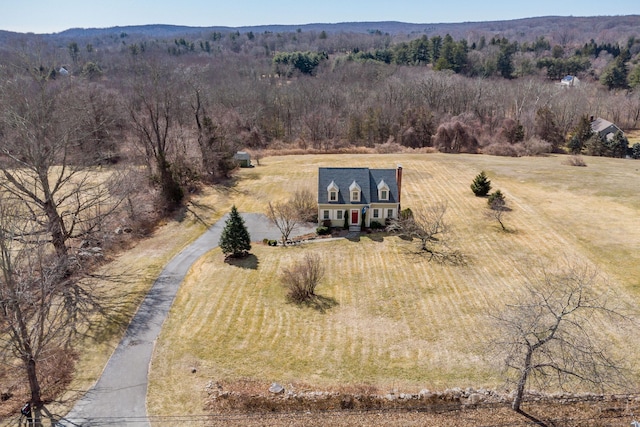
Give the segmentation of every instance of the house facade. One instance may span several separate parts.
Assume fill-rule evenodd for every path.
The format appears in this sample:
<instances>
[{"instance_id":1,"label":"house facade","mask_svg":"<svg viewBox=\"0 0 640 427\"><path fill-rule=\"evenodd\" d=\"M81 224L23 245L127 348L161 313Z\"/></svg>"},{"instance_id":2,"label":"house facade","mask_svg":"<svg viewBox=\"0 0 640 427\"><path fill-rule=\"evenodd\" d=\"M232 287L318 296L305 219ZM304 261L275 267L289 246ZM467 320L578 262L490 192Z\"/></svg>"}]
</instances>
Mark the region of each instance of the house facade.
<instances>
[{"instance_id":1,"label":"house facade","mask_svg":"<svg viewBox=\"0 0 640 427\"><path fill-rule=\"evenodd\" d=\"M329 222L332 227L343 227L346 223L350 230L360 230L361 226L370 227L372 222L377 222L383 226L387 220L399 218L400 206L402 167L395 169L343 168L319 168L318 179L318 221L320 225Z\"/></svg>"}]
</instances>

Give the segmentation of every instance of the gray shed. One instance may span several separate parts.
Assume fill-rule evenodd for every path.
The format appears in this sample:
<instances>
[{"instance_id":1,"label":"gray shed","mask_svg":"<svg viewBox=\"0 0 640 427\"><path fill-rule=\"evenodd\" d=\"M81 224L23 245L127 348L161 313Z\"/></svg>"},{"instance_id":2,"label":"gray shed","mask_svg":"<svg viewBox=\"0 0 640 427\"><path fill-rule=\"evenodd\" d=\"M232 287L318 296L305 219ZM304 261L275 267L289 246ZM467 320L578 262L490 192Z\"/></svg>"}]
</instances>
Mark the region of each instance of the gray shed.
<instances>
[{"instance_id":1,"label":"gray shed","mask_svg":"<svg viewBox=\"0 0 640 427\"><path fill-rule=\"evenodd\" d=\"M252 167L251 160L251 156L248 152L238 151L234 156L234 161L235 159L238 163L240 167Z\"/></svg>"}]
</instances>

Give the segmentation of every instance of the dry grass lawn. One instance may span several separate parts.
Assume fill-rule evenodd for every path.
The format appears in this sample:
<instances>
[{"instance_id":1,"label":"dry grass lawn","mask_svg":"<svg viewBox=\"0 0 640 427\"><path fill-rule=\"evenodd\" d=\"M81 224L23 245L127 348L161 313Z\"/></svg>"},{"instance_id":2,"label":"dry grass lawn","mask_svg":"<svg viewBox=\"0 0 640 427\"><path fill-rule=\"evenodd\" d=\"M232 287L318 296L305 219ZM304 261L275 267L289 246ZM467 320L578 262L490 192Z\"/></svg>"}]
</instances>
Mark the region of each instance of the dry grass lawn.
<instances>
[{"instance_id":1,"label":"dry grass lawn","mask_svg":"<svg viewBox=\"0 0 640 427\"><path fill-rule=\"evenodd\" d=\"M629 131L625 132L625 136L626 136L629 142L630 146L636 143L640 143L640 129L636 129Z\"/></svg>"},{"instance_id":2,"label":"dry grass lawn","mask_svg":"<svg viewBox=\"0 0 640 427\"><path fill-rule=\"evenodd\" d=\"M204 386L210 381L254 380L259 382L302 383L321 389L367 384L383 389L416 392L423 388L439 390L450 387L498 387L503 384L491 354L487 311L504 304L536 264L550 264L566 256L596 265L623 299L637 300L640 290L640 161L585 157L587 167L568 167L563 156L532 158L507 158L473 155L394 155L326 155L275 157L261 159L262 166L241 171L237 185L224 193L202 197L200 202L216 207L219 214L234 202L241 212L262 212L269 200L285 200L295 189L307 187L315 191L319 166L365 166L375 168L394 168L398 162L404 167L402 205L414 210L442 200L448 203L447 216L455 231L454 246L468 258L467 266L452 266L430 263L408 253L408 242L383 234L363 235L358 242L346 240L320 242L285 249L254 245L257 269L226 265L218 248L196 262L177 297L157 345L150 371L148 410L154 416L203 414ZM330 306L325 312L288 304L278 278L281 270L310 251L321 256L327 274L318 291ZM482 169L489 175L494 189L501 189L513 209L505 219L508 233L482 215L487 200L474 197L468 185ZM639 337L610 335L611 345L622 352ZM640 356L627 353L631 365L638 366Z\"/></svg>"}]
</instances>

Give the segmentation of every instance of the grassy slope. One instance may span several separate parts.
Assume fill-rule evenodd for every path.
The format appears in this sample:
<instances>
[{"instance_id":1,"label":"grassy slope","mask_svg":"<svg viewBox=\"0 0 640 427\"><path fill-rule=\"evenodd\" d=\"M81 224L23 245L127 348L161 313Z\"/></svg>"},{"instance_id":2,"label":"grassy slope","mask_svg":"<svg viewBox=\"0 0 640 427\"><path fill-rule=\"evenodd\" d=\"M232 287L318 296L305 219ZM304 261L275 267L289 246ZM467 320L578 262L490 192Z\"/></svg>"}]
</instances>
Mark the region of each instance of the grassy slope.
<instances>
[{"instance_id":1,"label":"grassy slope","mask_svg":"<svg viewBox=\"0 0 640 427\"><path fill-rule=\"evenodd\" d=\"M362 166L392 168L399 162L404 166L403 207L417 208L436 201L448 201L448 217L456 232L455 245L469 258L468 266L454 267L429 263L406 254L406 242L391 236L364 237L359 241L324 242L286 249L255 245L253 252L259 261L257 270L226 265L219 250L212 251L194 266L178 295L157 346L150 373L148 404L151 415L168 415L203 412L200 405L203 388L208 381L246 378L267 382L303 382L319 388L364 383L407 390L426 388L498 386L501 381L487 353L488 328L485 315L492 305L500 306L508 298L509 290L521 283L531 264L571 256L597 264L624 298L637 298L640 288L640 225L639 163L626 160L586 158L588 168L564 166L562 157L526 158L431 154L420 155L299 156L266 158L261 167L241 172L243 178L227 196L242 211L262 211L268 200L286 198L294 189L306 186L315 190L318 166ZM310 251L321 255L328 273L318 292L338 304L325 313L286 304L278 278L280 269ZM480 170L486 170L495 188L504 191L514 210L505 220L512 233L503 233L481 214L487 201L473 197L468 185ZM611 337L613 345L630 337Z\"/></svg>"}]
</instances>

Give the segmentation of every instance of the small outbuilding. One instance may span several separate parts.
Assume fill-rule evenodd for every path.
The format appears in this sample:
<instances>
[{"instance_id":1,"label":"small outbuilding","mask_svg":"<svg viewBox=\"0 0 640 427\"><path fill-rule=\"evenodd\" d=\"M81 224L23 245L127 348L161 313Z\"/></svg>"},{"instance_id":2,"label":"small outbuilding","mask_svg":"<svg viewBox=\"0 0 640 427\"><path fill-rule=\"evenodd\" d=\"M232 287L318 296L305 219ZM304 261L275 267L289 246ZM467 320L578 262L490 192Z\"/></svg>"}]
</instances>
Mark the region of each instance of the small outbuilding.
<instances>
[{"instance_id":1,"label":"small outbuilding","mask_svg":"<svg viewBox=\"0 0 640 427\"><path fill-rule=\"evenodd\" d=\"M579 79L576 77L571 75L567 75L561 80L560 84L566 86L574 86L579 84Z\"/></svg>"},{"instance_id":2,"label":"small outbuilding","mask_svg":"<svg viewBox=\"0 0 640 427\"><path fill-rule=\"evenodd\" d=\"M233 157L240 167L243 167L248 168L253 166L251 163L251 156L248 152L238 151Z\"/></svg>"}]
</instances>

